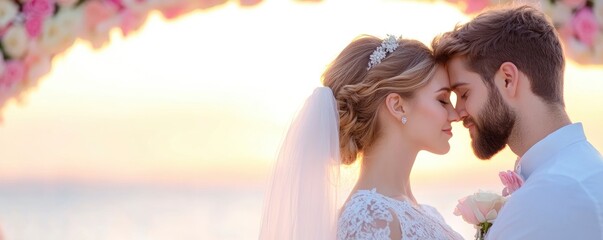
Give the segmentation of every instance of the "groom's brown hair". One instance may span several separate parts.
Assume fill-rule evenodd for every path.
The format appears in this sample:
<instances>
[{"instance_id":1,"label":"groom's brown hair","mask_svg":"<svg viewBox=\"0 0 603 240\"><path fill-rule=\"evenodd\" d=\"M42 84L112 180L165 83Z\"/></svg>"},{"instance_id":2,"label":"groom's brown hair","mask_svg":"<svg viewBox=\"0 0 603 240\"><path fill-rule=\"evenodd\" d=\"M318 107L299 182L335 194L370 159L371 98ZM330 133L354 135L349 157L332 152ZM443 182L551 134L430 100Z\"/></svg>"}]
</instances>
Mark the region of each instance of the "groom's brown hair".
<instances>
[{"instance_id":1,"label":"groom's brown hair","mask_svg":"<svg viewBox=\"0 0 603 240\"><path fill-rule=\"evenodd\" d=\"M530 79L531 91L548 103L564 105L563 94L563 75L565 62L561 45L554 27L542 12L530 6L522 6L516 7L512 6L493 9L482 13L469 22L462 25L457 25L453 31L444 33L433 40L432 45L437 62L445 63L455 56L466 56L468 69L481 75L482 79L490 89L494 87L493 80L494 75L503 62L511 62Z\"/></svg>"}]
</instances>

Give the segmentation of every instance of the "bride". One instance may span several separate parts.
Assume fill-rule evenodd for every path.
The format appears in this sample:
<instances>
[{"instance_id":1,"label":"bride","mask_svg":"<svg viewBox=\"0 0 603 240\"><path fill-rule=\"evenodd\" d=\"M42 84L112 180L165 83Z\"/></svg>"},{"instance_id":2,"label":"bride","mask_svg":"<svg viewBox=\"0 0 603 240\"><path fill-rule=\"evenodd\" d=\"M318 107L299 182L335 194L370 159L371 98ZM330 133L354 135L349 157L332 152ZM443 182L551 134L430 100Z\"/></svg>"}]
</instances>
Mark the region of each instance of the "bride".
<instances>
[{"instance_id":1,"label":"bride","mask_svg":"<svg viewBox=\"0 0 603 240\"><path fill-rule=\"evenodd\" d=\"M307 100L290 127L279 153L271 183L266 196L260 235L261 239L462 239L460 235L450 228L435 208L419 203L413 195L409 181L409 176L418 152L424 150L438 154L446 154L450 148L448 141L451 137L451 122L460 120L449 100L451 90L445 68L435 63L431 50L416 40L402 39L391 36L382 39L364 34L352 41L329 66L323 75L323 87L318 87ZM350 164L360 160L360 176L342 208L336 206L339 164Z\"/></svg>"}]
</instances>

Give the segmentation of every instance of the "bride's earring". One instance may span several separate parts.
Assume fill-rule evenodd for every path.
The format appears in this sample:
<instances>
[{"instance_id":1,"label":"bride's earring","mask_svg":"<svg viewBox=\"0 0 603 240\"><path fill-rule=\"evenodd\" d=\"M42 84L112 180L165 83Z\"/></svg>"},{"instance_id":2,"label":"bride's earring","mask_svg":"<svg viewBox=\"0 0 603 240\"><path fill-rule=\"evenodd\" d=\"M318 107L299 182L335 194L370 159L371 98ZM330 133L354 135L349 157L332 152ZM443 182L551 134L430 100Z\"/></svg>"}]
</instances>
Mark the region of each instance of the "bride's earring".
<instances>
[{"instance_id":1,"label":"bride's earring","mask_svg":"<svg viewBox=\"0 0 603 240\"><path fill-rule=\"evenodd\" d=\"M405 124L407 123L407 119L404 115L401 120L402 124L406 125Z\"/></svg>"}]
</instances>

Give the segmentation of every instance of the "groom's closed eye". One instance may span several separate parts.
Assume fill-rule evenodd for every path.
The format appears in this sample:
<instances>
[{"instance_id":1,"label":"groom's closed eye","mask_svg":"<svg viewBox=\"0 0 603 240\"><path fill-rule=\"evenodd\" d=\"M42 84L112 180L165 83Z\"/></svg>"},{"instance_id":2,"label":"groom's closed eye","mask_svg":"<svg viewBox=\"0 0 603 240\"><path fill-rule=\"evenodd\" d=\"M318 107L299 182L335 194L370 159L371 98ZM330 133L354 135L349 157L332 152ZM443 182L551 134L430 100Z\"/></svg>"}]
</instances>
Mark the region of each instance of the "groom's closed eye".
<instances>
[{"instance_id":1,"label":"groom's closed eye","mask_svg":"<svg viewBox=\"0 0 603 240\"><path fill-rule=\"evenodd\" d=\"M465 90L461 95L461 99L466 99L468 95L469 90Z\"/></svg>"}]
</instances>

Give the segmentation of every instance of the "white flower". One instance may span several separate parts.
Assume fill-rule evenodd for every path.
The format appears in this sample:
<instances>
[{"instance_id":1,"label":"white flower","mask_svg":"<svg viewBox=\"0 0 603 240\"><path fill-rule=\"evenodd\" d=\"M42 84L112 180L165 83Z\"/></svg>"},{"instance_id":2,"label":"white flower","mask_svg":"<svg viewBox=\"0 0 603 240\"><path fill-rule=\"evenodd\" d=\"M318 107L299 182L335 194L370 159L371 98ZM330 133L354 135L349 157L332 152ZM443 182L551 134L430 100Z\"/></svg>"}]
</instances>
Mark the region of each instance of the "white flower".
<instances>
[{"instance_id":1,"label":"white flower","mask_svg":"<svg viewBox=\"0 0 603 240\"><path fill-rule=\"evenodd\" d=\"M603 27L603 0L596 0L593 5L593 11L599 24L599 25Z\"/></svg>"},{"instance_id":2,"label":"white flower","mask_svg":"<svg viewBox=\"0 0 603 240\"><path fill-rule=\"evenodd\" d=\"M542 12L546 14L549 18L553 18L552 17L550 17L554 15L553 10L553 4L549 1L539 1L538 4L538 6Z\"/></svg>"},{"instance_id":3,"label":"white flower","mask_svg":"<svg viewBox=\"0 0 603 240\"><path fill-rule=\"evenodd\" d=\"M56 20L62 27L65 31L69 31L74 33L75 35L79 35L83 26L84 16L81 8L72 8L64 7L56 16Z\"/></svg>"},{"instance_id":4,"label":"white flower","mask_svg":"<svg viewBox=\"0 0 603 240\"><path fill-rule=\"evenodd\" d=\"M506 200L505 198L497 194L480 190L475 193L464 198L460 199L455 209L454 214L458 216L462 216L465 221L474 225L487 222L491 223L495 220L503 205L505 204Z\"/></svg>"},{"instance_id":5,"label":"white flower","mask_svg":"<svg viewBox=\"0 0 603 240\"><path fill-rule=\"evenodd\" d=\"M551 17L554 23L559 24L565 24L571 21L573 15L572 13L572 9L570 9L567 5L557 3L559 4L555 4L552 8Z\"/></svg>"},{"instance_id":6,"label":"white flower","mask_svg":"<svg viewBox=\"0 0 603 240\"><path fill-rule=\"evenodd\" d=\"M5 26L11 22L17 15L19 10L17 5L12 1L6 0L0 0L0 28Z\"/></svg>"},{"instance_id":7,"label":"white flower","mask_svg":"<svg viewBox=\"0 0 603 240\"><path fill-rule=\"evenodd\" d=\"M79 33L83 22L81 11L69 8L64 8L54 17L44 23L42 35L40 36L39 43L42 51L50 55L56 54L64 51L73 44Z\"/></svg>"},{"instance_id":8,"label":"white flower","mask_svg":"<svg viewBox=\"0 0 603 240\"><path fill-rule=\"evenodd\" d=\"M27 50L29 41L25 27L21 25L14 25L9 28L2 39L2 43L4 47L4 51L12 58L19 59L23 57Z\"/></svg>"},{"instance_id":9,"label":"white flower","mask_svg":"<svg viewBox=\"0 0 603 240\"><path fill-rule=\"evenodd\" d=\"M73 5L79 1L77 0L56 0L57 4L58 4L63 7L68 7Z\"/></svg>"}]
</instances>

